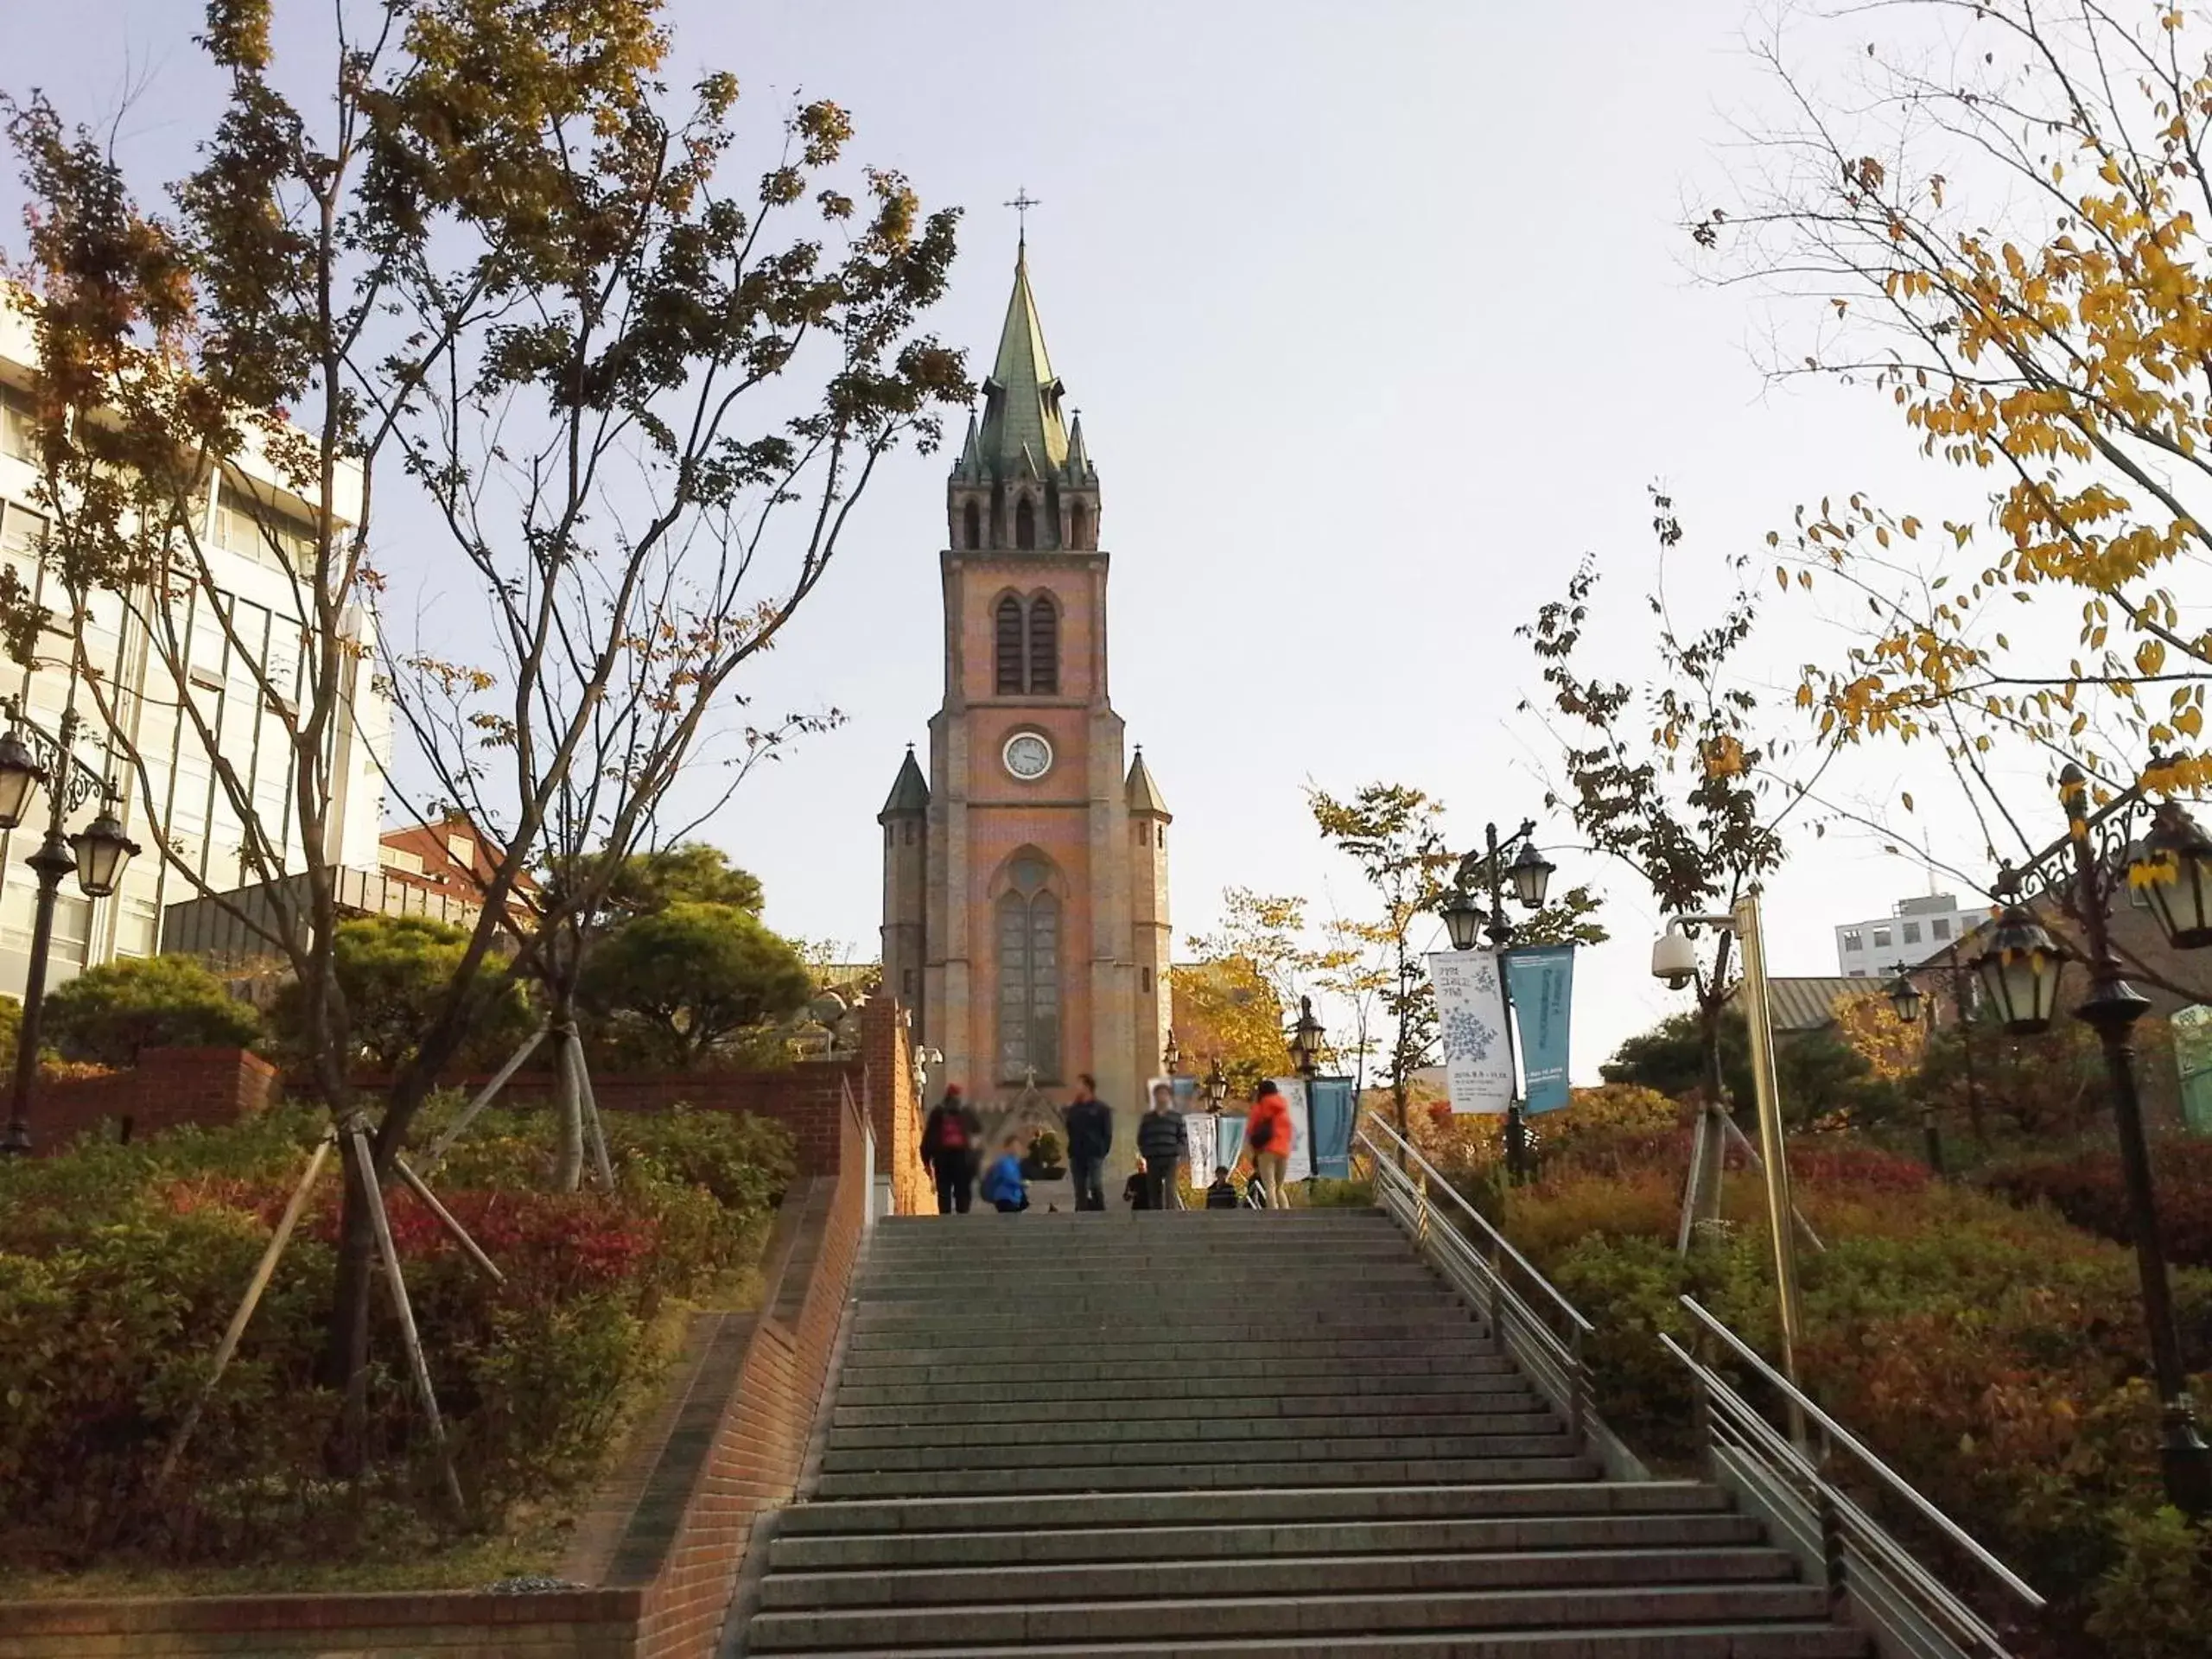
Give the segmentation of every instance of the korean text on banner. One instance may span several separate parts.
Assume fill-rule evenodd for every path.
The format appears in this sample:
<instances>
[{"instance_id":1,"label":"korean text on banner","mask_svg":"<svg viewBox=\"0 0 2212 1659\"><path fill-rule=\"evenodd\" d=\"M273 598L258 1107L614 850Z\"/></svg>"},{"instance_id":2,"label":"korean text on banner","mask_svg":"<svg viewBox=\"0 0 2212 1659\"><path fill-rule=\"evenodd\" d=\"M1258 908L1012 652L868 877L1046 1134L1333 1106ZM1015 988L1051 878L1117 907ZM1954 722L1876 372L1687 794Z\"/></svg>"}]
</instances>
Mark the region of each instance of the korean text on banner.
<instances>
[{"instance_id":1,"label":"korean text on banner","mask_svg":"<svg viewBox=\"0 0 2212 1659\"><path fill-rule=\"evenodd\" d=\"M1510 950L1503 957L1513 1014L1520 1039L1526 1090L1524 1110L1532 1114L1565 1108L1569 1103L1569 1036L1574 947L1570 945Z\"/></svg>"},{"instance_id":2,"label":"korean text on banner","mask_svg":"<svg viewBox=\"0 0 2212 1659\"><path fill-rule=\"evenodd\" d=\"M1217 1132L1218 1122L1217 1116L1208 1111L1200 1110L1185 1115L1185 1122L1190 1149L1185 1183L1192 1187L1203 1190L1211 1183L1215 1168L1219 1161L1217 1154Z\"/></svg>"},{"instance_id":3,"label":"korean text on banner","mask_svg":"<svg viewBox=\"0 0 2212 1659\"><path fill-rule=\"evenodd\" d=\"M1484 950L1432 953L1427 961L1435 999L1441 1050L1453 1114L1504 1114L1514 1098L1516 1080L1510 1047L1507 1038L1504 991L1495 952Z\"/></svg>"}]
</instances>

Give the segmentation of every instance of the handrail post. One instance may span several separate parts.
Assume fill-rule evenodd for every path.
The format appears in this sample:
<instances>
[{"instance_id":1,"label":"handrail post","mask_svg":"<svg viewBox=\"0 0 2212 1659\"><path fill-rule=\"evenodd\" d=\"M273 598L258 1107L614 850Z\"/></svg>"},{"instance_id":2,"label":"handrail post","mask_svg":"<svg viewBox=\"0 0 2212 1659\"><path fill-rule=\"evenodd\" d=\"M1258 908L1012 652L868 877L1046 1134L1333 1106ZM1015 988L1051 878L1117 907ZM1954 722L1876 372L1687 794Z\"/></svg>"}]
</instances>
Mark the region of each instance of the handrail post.
<instances>
[{"instance_id":1,"label":"handrail post","mask_svg":"<svg viewBox=\"0 0 2212 1659\"><path fill-rule=\"evenodd\" d=\"M1570 1433L1578 1447L1586 1451L1586 1429L1589 1409L1590 1382L1585 1351L1585 1333L1580 1326L1573 1329L1570 1344L1572 1361L1572 1376L1570 1382Z\"/></svg>"},{"instance_id":2,"label":"handrail post","mask_svg":"<svg viewBox=\"0 0 2212 1659\"><path fill-rule=\"evenodd\" d=\"M1503 1350L1506 1343L1505 1321L1506 1302L1505 1298L1504 1264L1502 1252L1492 1243L1488 1252L1492 1271L1489 1312L1491 1336Z\"/></svg>"},{"instance_id":3,"label":"handrail post","mask_svg":"<svg viewBox=\"0 0 2212 1659\"><path fill-rule=\"evenodd\" d=\"M1414 1236L1417 1247L1425 1251L1429 1245L1429 1207L1426 1173L1416 1175L1414 1185L1416 1200Z\"/></svg>"},{"instance_id":4,"label":"handrail post","mask_svg":"<svg viewBox=\"0 0 2212 1659\"><path fill-rule=\"evenodd\" d=\"M1815 1475L1811 1481L1817 1515L1826 1576L1826 1589L1832 1614L1840 1612L1848 1591L1847 1560L1842 1518L1833 1488L1826 1479Z\"/></svg>"},{"instance_id":5,"label":"handrail post","mask_svg":"<svg viewBox=\"0 0 2212 1659\"><path fill-rule=\"evenodd\" d=\"M1694 1392L1693 1427L1696 1442L1697 1459L1707 1479L1718 1482L1720 1474L1713 1416L1715 1406L1705 1370L1700 1366L1691 1368Z\"/></svg>"}]
</instances>

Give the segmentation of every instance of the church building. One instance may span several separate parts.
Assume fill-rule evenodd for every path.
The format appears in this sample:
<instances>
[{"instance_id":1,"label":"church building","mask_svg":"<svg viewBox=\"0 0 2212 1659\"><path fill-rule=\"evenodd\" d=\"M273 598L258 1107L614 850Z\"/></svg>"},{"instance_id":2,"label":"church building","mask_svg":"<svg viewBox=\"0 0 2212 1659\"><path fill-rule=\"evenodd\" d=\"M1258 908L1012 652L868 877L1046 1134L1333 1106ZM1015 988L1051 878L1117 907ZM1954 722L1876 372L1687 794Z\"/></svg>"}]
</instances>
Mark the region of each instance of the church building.
<instances>
[{"instance_id":1,"label":"church building","mask_svg":"<svg viewBox=\"0 0 2212 1659\"><path fill-rule=\"evenodd\" d=\"M944 1053L929 1080L932 1096L955 1082L984 1110L1018 1103L1030 1085L1055 1103L1087 1071L1120 1115L1116 1156L1125 1160L1144 1081L1157 1073L1169 1018L1168 812L1141 754L1126 755L1123 722L1109 701L1108 555L1101 550L1101 490L1078 414L1066 419L1064 388L1049 359L1029 278L1024 239L995 364L947 486L947 548L940 555L944 629L943 704L930 721L926 775L910 748L884 808L884 987L914 1011L917 1040Z\"/></svg>"}]
</instances>

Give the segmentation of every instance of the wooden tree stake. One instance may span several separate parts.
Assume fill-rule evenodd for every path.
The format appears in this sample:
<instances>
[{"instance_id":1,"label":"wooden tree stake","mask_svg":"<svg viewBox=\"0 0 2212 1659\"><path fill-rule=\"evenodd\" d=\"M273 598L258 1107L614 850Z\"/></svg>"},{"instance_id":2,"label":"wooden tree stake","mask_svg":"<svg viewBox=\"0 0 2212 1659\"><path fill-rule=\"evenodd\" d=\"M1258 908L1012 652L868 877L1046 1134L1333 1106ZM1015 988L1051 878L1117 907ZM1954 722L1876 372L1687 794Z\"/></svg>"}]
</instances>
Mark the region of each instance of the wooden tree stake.
<instances>
[{"instance_id":1,"label":"wooden tree stake","mask_svg":"<svg viewBox=\"0 0 2212 1659\"><path fill-rule=\"evenodd\" d=\"M505 1285L504 1274L433 1192L422 1178L402 1158L394 1157L395 1171L442 1224L474 1264L497 1283Z\"/></svg>"},{"instance_id":2,"label":"wooden tree stake","mask_svg":"<svg viewBox=\"0 0 2212 1659\"><path fill-rule=\"evenodd\" d=\"M544 1039L550 1028L543 1026L526 1039L432 1147L427 1155L423 1167L426 1172L433 1172L472 1121L491 1103Z\"/></svg>"}]
</instances>

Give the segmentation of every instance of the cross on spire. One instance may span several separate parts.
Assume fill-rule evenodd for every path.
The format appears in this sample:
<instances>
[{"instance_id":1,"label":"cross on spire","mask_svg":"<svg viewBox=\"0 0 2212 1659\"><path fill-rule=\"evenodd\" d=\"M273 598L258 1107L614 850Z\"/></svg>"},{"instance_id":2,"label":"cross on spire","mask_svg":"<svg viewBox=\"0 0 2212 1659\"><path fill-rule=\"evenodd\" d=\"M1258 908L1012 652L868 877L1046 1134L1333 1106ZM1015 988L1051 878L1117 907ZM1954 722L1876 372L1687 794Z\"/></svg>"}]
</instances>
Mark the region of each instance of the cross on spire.
<instances>
[{"instance_id":1,"label":"cross on spire","mask_svg":"<svg viewBox=\"0 0 2212 1659\"><path fill-rule=\"evenodd\" d=\"M1020 240L1026 248L1026 215L1029 209L1042 203L1038 200L1028 196L1025 187L1018 186L1016 197L1002 204L1016 209L1020 224Z\"/></svg>"}]
</instances>

